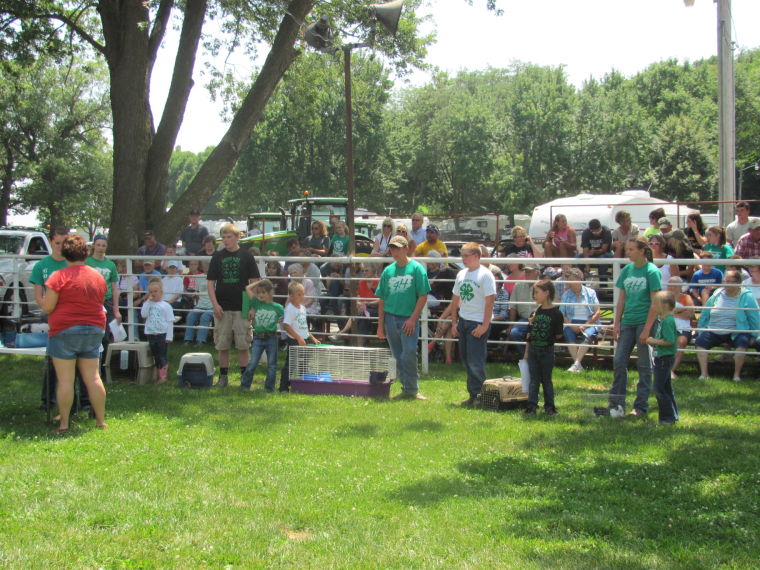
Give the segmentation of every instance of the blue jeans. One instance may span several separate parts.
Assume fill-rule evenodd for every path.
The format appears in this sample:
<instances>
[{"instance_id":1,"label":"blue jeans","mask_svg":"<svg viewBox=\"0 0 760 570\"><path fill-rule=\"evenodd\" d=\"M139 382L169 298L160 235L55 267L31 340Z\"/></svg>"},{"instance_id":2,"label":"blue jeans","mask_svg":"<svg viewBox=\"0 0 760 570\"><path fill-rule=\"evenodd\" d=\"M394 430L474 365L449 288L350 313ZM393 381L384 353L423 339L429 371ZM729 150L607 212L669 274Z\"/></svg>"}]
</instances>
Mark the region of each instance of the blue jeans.
<instances>
[{"instance_id":1,"label":"blue jeans","mask_svg":"<svg viewBox=\"0 0 760 570\"><path fill-rule=\"evenodd\" d=\"M634 409L644 413L648 412L648 399L651 387L652 371L651 359L649 345L639 343L639 338L644 327L644 323L634 325L630 324L621 324L620 337L616 346L614 358L614 378L609 401L611 406L625 406L625 399L627 391L628 371L629 360L635 345L637 349L637 366L639 374L639 379L637 385L637 394L634 403Z\"/></svg>"},{"instance_id":2,"label":"blue jeans","mask_svg":"<svg viewBox=\"0 0 760 570\"><path fill-rule=\"evenodd\" d=\"M206 328L197 329L193 328L199 324L203 327L209 327L213 317L213 310L196 309L187 313L184 340L188 342L194 341L194 335L198 342L202 344L206 342L209 330Z\"/></svg>"},{"instance_id":3,"label":"blue jeans","mask_svg":"<svg viewBox=\"0 0 760 570\"><path fill-rule=\"evenodd\" d=\"M161 368L168 364L168 345L166 342L166 334L145 334L150 347L157 368Z\"/></svg>"},{"instance_id":4,"label":"blue jeans","mask_svg":"<svg viewBox=\"0 0 760 570\"><path fill-rule=\"evenodd\" d=\"M526 340L528 331L528 319L519 318L518 322L527 324L517 324L513 325L508 336L508 341L523 342ZM525 345L510 345L516 348L521 359L523 358L525 351Z\"/></svg>"},{"instance_id":5,"label":"blue jeans","mask_svg":"<svg viewBox=\"0 0 760 570\"><path fill-rule=\"evenodd\" d=\"M571 319L570 323L574 325L585 325L587 326L584 332L576 334L569 326L565 326L563 330L565 341L570 344L576 344L579 340L583 343L590 343L598 334L598 328L594 326L586 325L586 321L585 319Z\"/></svg>"},{"instance_id":6,"label":"blue jeans","mask_svg":"<svg viewBox=\"0 0 760 570\"><path fill-rule=\"evenodd\" d=\"M278 340L276 333L266 337L254 337L251 352L251 358L241 378L241 386L249 389L252 383L255 369L262 355L266 352L267 362L267 371L264 389L269 392L274 391L276 383Z\"/></svg>"},{"instance_id":7,"label":"blue jeans","mask_svg":"<svg viewBox=\"0 0 760 570\"><path fill-rule=\"evenodd\" d=\"M385 313L384 318L385 333L389 346L397 364L399 379L403 393L409 395L414 395L418 393L417 347L419 336L419 322L416 322L412 335L406 335L403 330L403 324L409 317L401 316Z\"/></svg>"},{"instance_id":8,"label":"blue jeans","mask_svg":"<svg viewBox=\"0 0 760 570\"><path fill-rule=\"evenodd\" d=\"M544 348L540 348L530 347L528 351L528 361L530 373L530 379L528 401L529 406L535 409L538 405L538 400L539 386L543 387L544 405L545 410L555 409L554 392L552 377L552 373L555 361L554 346Z\"/></svg>"},{"instance_id":9,"label":"blue jeans","mask_svg":"<svg viewBox=\"0 0 760 570\"><path fill-rule=\"evenodd\" d=\"M675 358L673 354L653 358L654 366L654 389L658 405L659 417L659 422L671 423L678 420L679 416L671 379L671 371Z\"/></svg>"},{"instance_id":10,"label":"blue jeans","mask_svg":"<svg viewBox=\"0 0 760 570\"><path fill-rule=\"evenodd\" d=\"M710 331L701 331L697 337L695 344L697 347L709 350L714 347L724 343L729 343L735 348L742 348L747 349L751 344L751 338L749 333L741 333L735 334L734 339L730 333L723 334Z\"/></svg>"},{"instance_id":11,"label":"blue jeans","mask_svg":"<svg viewBox=\"0 0 760 570\"><path fill-rule=\"evenodd\" d=\"M467 388L470 398L473 399L481 393L482 386L485 379L485 366L487 354L487 341L489 337L489 329L479 338L473 336L472 331L481 324L475 321L460 318L457 325L457 330L459 334L459 344L460 358L465 368L467 376Z\"/></svg>"}]
</instances>

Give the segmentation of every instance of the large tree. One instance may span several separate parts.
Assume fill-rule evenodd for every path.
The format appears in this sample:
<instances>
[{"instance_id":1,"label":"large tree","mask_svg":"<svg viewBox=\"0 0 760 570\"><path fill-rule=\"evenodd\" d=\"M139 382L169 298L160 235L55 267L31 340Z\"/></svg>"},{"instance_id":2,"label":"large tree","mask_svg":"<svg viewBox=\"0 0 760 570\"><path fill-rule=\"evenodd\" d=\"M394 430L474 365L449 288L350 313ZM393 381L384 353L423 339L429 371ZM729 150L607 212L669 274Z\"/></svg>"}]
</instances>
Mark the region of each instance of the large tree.
<instances>
[{"instance_id":1,"label":"large tree","mask_svg":"<svg viewBox=\"0 0 760 570\"><path fill-rule=\"evenodd\" d=\"M9 0L2 7L3 33L12 32L16 36L0 41L0 48L12 44L25 28L37 31L34 22L57 22L104 57L109 69L113 136L113 156L114 178L111 247L115 252L128 252L135 248L139 234L146 226L156 229L159 239L172 240L181 228L191 207L204 205L232 169L282 76L299 54L296 42L315 4L314 0L184 0L101 0L83 3L60 0ZM212 49L249 48L253 53L261 45L269 46L269 52L259 72L235 107L228 130L205 161L187 189L167 212L167 171L193 83L193 72L199 47L204 38ZM167 101L156 125L149 101L150 86L155 62L168 28L173 22L179 27L180 34ZM427 40L416 38L417 20L412 10L405 9L397 37L391 40L378 33L376 46L402 66L419 64ZM320 6L320 15L327 15L338 27L369 26L370 18L364 2L336 0ZM213 18L218 29L212 37L203 37L204 24ZM420 0L411 0L406 4L413 8Z\"/></svg>"}]
</instances>

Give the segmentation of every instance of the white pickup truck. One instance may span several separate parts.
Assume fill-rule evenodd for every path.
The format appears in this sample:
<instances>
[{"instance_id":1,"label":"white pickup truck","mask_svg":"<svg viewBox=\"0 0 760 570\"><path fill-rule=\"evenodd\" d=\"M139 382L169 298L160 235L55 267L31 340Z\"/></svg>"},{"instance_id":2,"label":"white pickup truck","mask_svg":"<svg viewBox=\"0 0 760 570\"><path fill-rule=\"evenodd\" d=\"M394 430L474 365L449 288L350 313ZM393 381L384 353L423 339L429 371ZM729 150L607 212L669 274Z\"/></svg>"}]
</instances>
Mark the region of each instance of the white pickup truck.
<instances>
[{"instance_id":1,"label":"white pickup truck","mask_svg":"<svg viewBox=\"0 0 760 570\"><path fill-rule=\"evenodd\" d=\"M16 227L0 227L0 319L4 320L11 319L18 321L25 316L36 315L40 312L34 301L33 287L29 282L32 268L38 259L31 256L45 256L51 253L50 243L45 233L35 229Z\"/></svg>"}]
</instances>

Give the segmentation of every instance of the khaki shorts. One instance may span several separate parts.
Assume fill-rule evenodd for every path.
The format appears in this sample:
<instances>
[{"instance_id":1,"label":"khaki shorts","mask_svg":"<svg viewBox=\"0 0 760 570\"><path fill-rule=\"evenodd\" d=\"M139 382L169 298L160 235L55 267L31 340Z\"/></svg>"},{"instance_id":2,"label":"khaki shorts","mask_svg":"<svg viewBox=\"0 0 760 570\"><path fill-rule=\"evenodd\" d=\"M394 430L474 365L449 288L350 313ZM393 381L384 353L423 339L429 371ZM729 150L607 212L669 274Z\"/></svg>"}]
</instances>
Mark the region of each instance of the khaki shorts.
<instances>
[{"instance_id":1,"label":"khaki shorts","mask_svg":"<svg viewBox=\"0 0 760 570\"><path fill-rule=\"evenodd\" d=\"M215 319L214 335L215 343L215 347L218 351L229 350L232 345L234 336L234 344L237 350L248 350L252 342L252 330L251 325L247 318L243 318L241 311L229 311L225 310L222 319Z\"/></svg>"}]
</instances>

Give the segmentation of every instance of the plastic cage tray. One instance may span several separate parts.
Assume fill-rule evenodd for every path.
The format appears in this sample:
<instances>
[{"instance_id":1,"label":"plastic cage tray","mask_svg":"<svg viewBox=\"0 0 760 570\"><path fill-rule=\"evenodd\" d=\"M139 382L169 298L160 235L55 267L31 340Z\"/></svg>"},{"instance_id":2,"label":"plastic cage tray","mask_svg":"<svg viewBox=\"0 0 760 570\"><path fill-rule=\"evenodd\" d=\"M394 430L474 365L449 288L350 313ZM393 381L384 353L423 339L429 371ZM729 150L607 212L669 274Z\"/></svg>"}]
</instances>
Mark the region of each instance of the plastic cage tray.
<instances>
[{"instance_id":1,"label":"plastic cage tray","mask_svg":"<svg viewBox=\"0 0 760 570\"><path fill-rule=\"evenodd\" d=\"M292 391L296 393L326 395L334 395L385 398L389 396L392 372L395 367L389 350L384 348L343 347L324 345L290 346L289 353L289 373Z\"/></svg>"}]
</instances>

